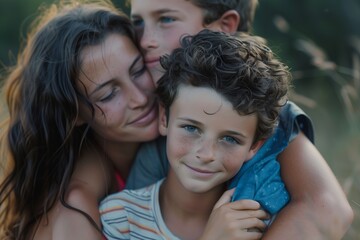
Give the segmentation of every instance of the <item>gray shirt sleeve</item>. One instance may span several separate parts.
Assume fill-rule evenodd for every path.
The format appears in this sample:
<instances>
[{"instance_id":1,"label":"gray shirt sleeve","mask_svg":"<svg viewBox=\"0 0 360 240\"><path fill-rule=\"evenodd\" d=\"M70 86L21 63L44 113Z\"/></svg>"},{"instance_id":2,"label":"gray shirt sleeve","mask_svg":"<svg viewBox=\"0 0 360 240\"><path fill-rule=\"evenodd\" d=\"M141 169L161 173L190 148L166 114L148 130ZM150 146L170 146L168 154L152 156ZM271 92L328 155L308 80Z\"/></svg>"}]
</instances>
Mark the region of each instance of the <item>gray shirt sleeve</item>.
<instances>
[{"instance_id":1,"label":"gray shirt sleeve","mask_svg":"<svg viewBox=\"0 0 360 240\"><path fill-rule=\"evenodd\" d=\"M135 159L129 175L126 181L125 189L136 189L148 186L167 176L169 165L166 155L166 137L160 137L153 141L142 144L139 149Z\"/></svg>"},{"instance_id":2,"label":"gray shirt sleeve","mask_svg":"<svg viewBox=\"0 0 360 240\"><path fill-rule=\"evenodd\" d=\"M288 142L291 142L298 134L301 130L306 136L313 144L315 141L313 124L309 116L299 107L294 103L290 101L288 101L288 103L283 107L281 112L280 115L280 122L288 137Z\"/></svg>"}]
</instances>

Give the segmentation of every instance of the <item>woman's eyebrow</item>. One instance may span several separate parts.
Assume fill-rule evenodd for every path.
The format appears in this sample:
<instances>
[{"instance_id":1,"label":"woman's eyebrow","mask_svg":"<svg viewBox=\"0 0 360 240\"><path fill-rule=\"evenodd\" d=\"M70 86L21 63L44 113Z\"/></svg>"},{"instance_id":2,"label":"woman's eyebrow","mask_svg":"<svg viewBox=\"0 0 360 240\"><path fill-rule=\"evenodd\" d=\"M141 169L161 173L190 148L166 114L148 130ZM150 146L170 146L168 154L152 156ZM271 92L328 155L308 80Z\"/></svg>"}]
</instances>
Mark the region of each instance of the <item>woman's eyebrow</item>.
<instances>
[{"instance_id":1,"label":"woman's eyebrow","mask_svg":"<svg viewBox=\"0 0 360 240\"><path fill-rule=\"evenodd\" d=\"M107 85L108 85L115 81L116 80L112 78L112 79L109 80L103 83L96 86L96 88L88 95L90 96L92 95Z\"/></svg>"}]
</instances>

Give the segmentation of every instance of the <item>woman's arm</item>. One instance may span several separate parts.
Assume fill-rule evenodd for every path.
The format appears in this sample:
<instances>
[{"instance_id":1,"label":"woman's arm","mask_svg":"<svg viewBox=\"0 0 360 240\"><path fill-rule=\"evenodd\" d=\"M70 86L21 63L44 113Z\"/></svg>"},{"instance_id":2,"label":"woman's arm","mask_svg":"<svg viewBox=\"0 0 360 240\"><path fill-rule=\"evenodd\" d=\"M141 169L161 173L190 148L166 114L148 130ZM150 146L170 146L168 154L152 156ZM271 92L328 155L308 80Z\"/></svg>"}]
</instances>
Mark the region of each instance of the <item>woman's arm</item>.
<instances>
[{"instance_id":1,"label":"woman's arm","mask_svg":"<svg viewBox=\"0 0 360 240\"><path fill-rule=\"evenodd\" d=\"M353 219L354 215L345 195L336 178L324 159L316 148L303 133L300 133L289 145L279 157L282 178L291 196L291 200L287 206L279 213L274 221L265 234L263 239L333 239L341 239L349 228Z\"/></svg>"}]
</instances>

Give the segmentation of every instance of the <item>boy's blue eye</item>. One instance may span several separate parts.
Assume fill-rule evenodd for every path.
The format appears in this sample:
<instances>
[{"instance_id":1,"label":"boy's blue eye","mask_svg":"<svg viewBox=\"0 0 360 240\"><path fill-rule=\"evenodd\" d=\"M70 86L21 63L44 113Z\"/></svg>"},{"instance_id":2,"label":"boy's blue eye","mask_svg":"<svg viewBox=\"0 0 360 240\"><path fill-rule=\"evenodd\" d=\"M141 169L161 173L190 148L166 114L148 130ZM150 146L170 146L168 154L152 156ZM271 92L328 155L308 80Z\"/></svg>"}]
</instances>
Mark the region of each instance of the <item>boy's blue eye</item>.
<instances>
[{"instance_id":1,"label":"boy's blue eye","mask_svg":"<svg viewBox=\"0 0 360 240\"><path fill-rule=\"evenodd\" d=\"M171 17L162 16L164 17L160 17L160 21L163 23L170 23L175 21L175 19Z\"/></svg>"},{"instance_id":2,"label":"boy's blue eye","mask_svg":"<svg viewBox=\"0 0 360 240\"><path fill-rule=\"evenodd\" d=\"M190 133L194 133L198 132L198 128L194 126L190 125L186 125L182 127L186 130L186 131Z\"/></svg>"},{"instance_id":3,"label":"boy's blue eye","mask_svg":"<svg viewBox=\"0 0 360 240\"><path fill-rule=\"evenodd\" d=\"M235 137L228 136L224 136L222 140L228 143L233 144L239 144L239 141L234 138Z\"/></svg>"}]
</instances>

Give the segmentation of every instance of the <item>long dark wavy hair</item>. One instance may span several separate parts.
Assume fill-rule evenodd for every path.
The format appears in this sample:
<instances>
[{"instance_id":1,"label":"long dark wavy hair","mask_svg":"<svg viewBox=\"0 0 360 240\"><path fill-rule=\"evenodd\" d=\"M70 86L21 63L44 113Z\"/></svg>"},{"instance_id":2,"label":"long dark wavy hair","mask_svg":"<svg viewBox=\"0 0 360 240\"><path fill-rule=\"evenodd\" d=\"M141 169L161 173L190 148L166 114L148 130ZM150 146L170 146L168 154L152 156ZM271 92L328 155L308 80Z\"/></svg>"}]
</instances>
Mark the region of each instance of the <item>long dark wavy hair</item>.
<instances>
[{"instance_id":1,"label":"long dark wavy hair","mask_svg":"<svg viewBox=\"0 0 360 240\"><path fill-rule=\"evenodd\" d=\"M42 217L60 200L63 206L74 209L65 202L65 195L84 141L89 141L91 130L88 125L77 127L76 123L79 116L79 107L81 102L90 108L94 116L94 106L76 89L76 82L81 72L81 64L80 53L85 47L101 44L109 33L117 33L127 36L136 44L135 36L129 18L113 6L110 1L101 0L97 1L63 1L48 7L32 26L24 47L20 52L16 65L10 68L5 83L5 94L9 115L2 127L3 132L1 157L6 165L3 178L0 184L0 239L26 239L33 238L34 230ZM81 213L96 227L95 223L87 213Z\"/></svg>"}]
</instances>

